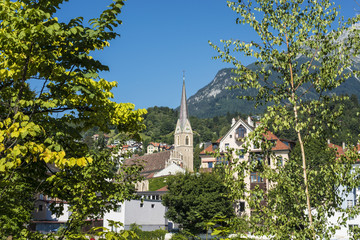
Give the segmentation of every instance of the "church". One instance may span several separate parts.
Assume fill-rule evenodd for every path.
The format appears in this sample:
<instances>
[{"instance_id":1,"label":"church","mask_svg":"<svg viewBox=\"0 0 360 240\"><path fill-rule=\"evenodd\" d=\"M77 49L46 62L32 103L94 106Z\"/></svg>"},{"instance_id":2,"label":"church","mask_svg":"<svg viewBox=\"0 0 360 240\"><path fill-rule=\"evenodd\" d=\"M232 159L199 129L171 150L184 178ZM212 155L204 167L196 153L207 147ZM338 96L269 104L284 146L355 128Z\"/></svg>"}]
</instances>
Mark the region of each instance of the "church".
<instances>
[{"instance_id":1,"label":"church","mask_svg":"<svg viewBox=\"0 0 360 240\"><path fill-rule=\"evenodd\" d=\"M149 188L147 179L169 175L173 175L177 173L193 172L193 133L189 119L188 109L186 100L185 80L183 76L183 82L180 106L180 111L174 133L174 148L171 150L130 158L125 160L125 165L141 164L145 167L140 174L147 180L138 183L136 187L138 191L148 191Z\"/></svg>"}]
</instances>

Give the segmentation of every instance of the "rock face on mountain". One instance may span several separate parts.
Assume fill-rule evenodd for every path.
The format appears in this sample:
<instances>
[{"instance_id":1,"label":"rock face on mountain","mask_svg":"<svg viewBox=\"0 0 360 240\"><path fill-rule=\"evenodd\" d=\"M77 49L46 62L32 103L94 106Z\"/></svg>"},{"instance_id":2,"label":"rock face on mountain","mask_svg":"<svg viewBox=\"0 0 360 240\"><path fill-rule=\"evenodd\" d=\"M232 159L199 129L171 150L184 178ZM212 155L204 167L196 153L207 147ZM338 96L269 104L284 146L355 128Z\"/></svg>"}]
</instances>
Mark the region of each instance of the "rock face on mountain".
<instances>
[{"instance_id":1,"label":"rock face on mountain","mask_svg":"<svg viewBox=\"0 0 360 240\"><path fill-rule=\"evenodd\" d=\"M236 82L231 78L235 76L231 68L226 68L220 70L212 81L188 99L189 115L196 116L202 118L206 118L225 115L229 112L231 113L236 112L247 114L254 114L261 113L265 110L266 106L261 106L255 109L255 104L246 100L237 98L237 96L255 94L254 90L247 90L241 89L229 90L228 87L236 84ZM333 91L328 93L342 95L346 94L350 96L350 95L354 94L360 98L360 80L356 77L351 77L345 82ZM345 71L349 71L360 70L360 60L354 58L354 64L352 68ZM310 92L304 96L304 99L313 99L317 97L317 95L314 90L310 90ZM249 64L248 68L254 69L257 67L253 64ZM275 72L272 76L273 80L277 80L277 75ZM297 61L306 61L306 59L300 57ZM307 87L305 88L299 88L299 91L306 91Z\"/></svg>"},{"instance_id":2,"label":"rock face on mountain","mask_svg":"<svg viewBox=\"0 0 360 240\"><path fill-rule=\"evenodd\" d=\"M242 112L247 114L254 113L263 112L264 108L258 109L254 109L254 104L242 99L239 99L236 97L249 92L242 89L230 90L226 88L233 85L236 83L232 78L234 75L231 68L226 68L219 71L216 75L214 79L207 85L201 89L194 95L189 98L188 101L189 115L196 116L201 118L205 118L224 115L228 112Z\"/></svg>"}]
</instances>

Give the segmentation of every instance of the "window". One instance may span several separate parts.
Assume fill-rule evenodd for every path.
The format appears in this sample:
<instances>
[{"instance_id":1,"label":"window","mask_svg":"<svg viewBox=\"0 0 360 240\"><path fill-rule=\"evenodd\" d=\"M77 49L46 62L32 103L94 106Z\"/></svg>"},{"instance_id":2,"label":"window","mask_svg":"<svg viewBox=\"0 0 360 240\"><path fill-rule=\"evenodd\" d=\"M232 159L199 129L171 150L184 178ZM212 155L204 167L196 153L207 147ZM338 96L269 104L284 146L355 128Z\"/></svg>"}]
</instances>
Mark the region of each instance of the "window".
<instances>
[{"instance_id":1,"label":"window","mask_svg":"<svg viewBox=\"0 0 360 240\"><path fill-rule=\"evenodd\" d=\"M213 168L213 162L208 162L208 168Z\"/></svg>"},{"instance_id":2,"label":"window","mask_svg":"<svg viewBox=\"0 0 360 240\"><path fill-rule=\"evenodd\" d=\"M44 198L43 194L40 194L39 197L40 200L43 200Z\"/></svg>"},{"instance_id":3,"label":"window","mask_svg":"<svg viewBox=\"0 0 360 240\"><path fill-rule=\"evenodd\" d=\"M263 161L263 155L261 154L255 154L251 155L251 160L253 164L261 164Z\"/></svg>"},{"instance_id":4,"label":"window","mask_svg":"<svg viewBox=\"0 0 360 240\"><path fill-rule=\"evenodd\" d=\"M277 165L280 167L284 166L283 165L283 160L282 156L279 156L277 159Z\"/></svg>"},{"instance_id":5,"label":"window","mask_svg":"<svg viewBox=\"0 0 360 240\"><path fill-rule=\"evenodd\" d=\"M229 143L225 143L225 149L227 150L229 147Z\"/></svg>"},{"instance_id":6,"label":"window","mask_svg":"<svg viewBox=\"0 0 360 240\"><path fill-rule=\"evenodd\" d=\"M188 145L190 145L190 141L188 136L186 136L185 140L185 144Z\"/></svg>"},{"instance_id":7,"label":"window","mask_svg":"<svg viewBox=\"0 0 360 240\"><path fill-rule=\"evenodd\" d=\"M115 213L116 212L120 213L121 211L121 205L117 205L115 209Z\"/></svg>"},{"instance_id":8,"label":"window","mask_svg":"<svg viewBox=\"0 0 360 240\"><path fill-rule=\"evenodd\" d=\"M238 129L236 131L237 138L244 138L246 133L246 128L244 126L240 125Z\"/></svg>"},{"instance_id":9,"label":"window","mask_svg":"<svg viewBox=\"0 0 360 240\"><path fill-rule=\"evenodd\" d=\"M240 212L244 212L245 210L245 202L240 202L239 205L239 210Z\"/></svg>"},{"instance_id":10,"label":"window","mask_svg":"<svg viewBox=\"0 0 360 240\"><path fill-rule=\"evenodd\" d=\"M347 207L349 208L353 207L353 200L347 200Z\"/></svg>"},{"instance_id":11,"label":"window","mask_svg":"<svg viewBox=\"0 0 360 240\"><path fill-rule=\"evenodd\" d=\"M154 208L155 206L155 204L151 204L151 208Z\"/></svg>"},{"instance_id":12,"label":"window","mask_svg":"<svg viewBox=\"0 0 360 240\"><path fill-rule=\"evenodd\" d=\"M232 138L232 135L228 136L231 138Z\"/></svg>"},{"instance_id":13,"label":"window","mask_svg":"<svg viewBox=\"0 0 360 240\"><path fill-rule=\"evenodd\" d=\"M356 224L350 224L348 225L349 229L349 232L353 232L359 228L360 227Z\"/></svg>"},{"instance_id":14,"label":"window","mask_svg":"<svg viewBox=\"0 0 360 240\"><path fill-rule=\"evenodd\" d=\"M180 145L180 137L178 135L177 140L177 145Z\"/></svg>"},{"instance_id":15,"label":"window","mask_svg":"<svg viewBox=\"0 0 360 240\"><path fill-rule=\"evenodd\" d=\"M226 164L227 166L228 162L229 161L225 161L225 157L217 157L216 160L216 164Z\"/></svg>"},{"instance_id":16,"label":"window","mask_svg":"<svg viewBox=\"0 0 360 240\"><path fill-rule=\"evenodd\" d=\"M38 211L43 211L43 205L39 205L38 209L40 210Z\"/></svg>"},{"instance_id":17,"label":"window","mask_svg":"<svg viewBox=\"0 0 360 240\"><path fill-rule=\"evenodd\" d=\"M244 150L243 149L241 150L240 151L239 159L243 159L244 157Z\"/></svg>"},{"instance_id":18,"label":"window","mask_svg":"<svg viewBox=\"0 0 360 240\"><path fill-rule=\"evenodd\" d=\"M259 175L261 174L257 172L252 172L250 175L250 182L253 183L259 183L264 182L263 178Z\"/></svg>"},{"instance_id":19,"label":"window","mask_svg":"<svg viewBox=\"0 0 360 240\"><path fill-rule=\"evenodd\" d=\"M141 208L145 205L143 203L140 203L140 208Z\"/></svg>"}]
</instances>

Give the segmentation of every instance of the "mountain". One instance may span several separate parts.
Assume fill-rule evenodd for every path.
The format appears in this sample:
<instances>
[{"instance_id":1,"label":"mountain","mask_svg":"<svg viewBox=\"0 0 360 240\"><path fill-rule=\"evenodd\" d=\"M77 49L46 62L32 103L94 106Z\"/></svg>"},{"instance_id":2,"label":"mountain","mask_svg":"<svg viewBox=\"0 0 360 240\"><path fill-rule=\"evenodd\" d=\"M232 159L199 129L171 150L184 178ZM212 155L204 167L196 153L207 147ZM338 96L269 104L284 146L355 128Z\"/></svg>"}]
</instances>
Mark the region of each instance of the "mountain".
<instances>
[{"instance_id":1,"label":"mountain","mask_svg":"<svg viewBox=\"0 0 360 240\"><path fill-rule=\"evenodd\" d=\"M249 92L242 89L230 90L226 88L235 84L235 82L231 79L234 75L231 68L227 68L219 70L215 77L209 84L202 88L195 94L188 99L188 107L190 115L202 118L207 118L217 116L221 116L226 115L227 112L231 113L238 112L249 114L260 113L264 111L264 107L256 109L254 107L254 103L248 103L250 102L236 97Z\"/></svg>"},{"instance_id":2,"label":"mountain","mask_svg":"<svg viewBox=\"0 0 360 240\"><path fill-rule=\"evenodd\" d=\"M237 96L255 94L255 90L248 90L240 89L230 90L226 88L237 83L230 78L235 76L231 68L226 68L220 70L209 84L202 88L188 99L189 114L201 118L206 118L225 115L229 112L230 113L238 112L249 115L256 114L264 112L266 106L261 106L255 109L254 107L255 103L242 99L238 99ZM360 79L355 76L350 78L333 91L328 93L334 93L337 95L356 95L360 99ZM360 58L353 58L354 63L351 69L347 69L346 71L360 70ZM304 99L314 99L317 95L314 90L310 90L310 92L304 96ZM277 73L275 73L271 76L271 80L277 81ZM251 63L248 68L255 70L258 67ZM297 61L302 62L308 60L301 56ZM303 88L299 88L299 91L306 91L307 87L305 85Z\"/></svg>"},{"instance_id":3,"label":"mountain","mask_svg":"<svg viewBox=\"0 0 360 240\"><path fill-rule=\"evenodd\" d=\"M237 96L246 95L255 95L255 90L243 90L245 89L228 90L227 87L237 84L231 78L235 76L231 68L226 68L219 71L211 82L188 99L189 114L195 116L202 118L206 118L224 115L228 113L238 112L244 114L254 114L261 113L265 110L266 106L261 106L256 109L254 107L254 102L250 102L242 99L238 99ZM346 95L356 95L359 99L360 95L360 77L355 76L348 79L338 87L332 91L326 94ZM347 42L351 33L350 29L360 29L360 22L353 25L338 38L337 41L342 42ZM353 56L352 59L353 63L352 67L345 70L344 72L360 71L360 56ZM310 88L309 92L303 96L303 100L317 99L318 95L314 89ZM279 83L280 77L277 72L272 71L269 82L273 82L274 81ZM311 60L302 55L301 54L296 60L300 65ZM308 91L310 85L305 84L297 90L300 93ZM247 68L256 71L258 67L254 63L247 66ZM312 63L318 65L319 63L314 62ZM271 66L266 67L271 70Z\"/></svg>"}]
</instances>

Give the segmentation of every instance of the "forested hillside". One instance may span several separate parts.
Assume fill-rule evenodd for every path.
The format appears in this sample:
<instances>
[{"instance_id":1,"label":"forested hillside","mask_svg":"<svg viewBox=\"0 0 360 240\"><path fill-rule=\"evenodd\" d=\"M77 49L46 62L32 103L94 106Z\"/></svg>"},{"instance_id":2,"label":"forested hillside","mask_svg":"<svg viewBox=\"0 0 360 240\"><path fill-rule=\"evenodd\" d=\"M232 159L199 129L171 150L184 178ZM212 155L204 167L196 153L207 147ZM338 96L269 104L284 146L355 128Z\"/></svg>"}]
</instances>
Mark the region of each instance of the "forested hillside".
<instances>
[{"instance_id":1,"label":"forested hillside","mask_svg":"<svg viewBox=\"0 0 360 240\"><path fill-rule=\"evenodd\" d=\"M343 114L338 118L336 122L337 126L337 130L328 130L328 136L325 136L330 139L332 143L340 145L344 142L349 143L356 144L359 139L360 129L359 120L360 106L357 95L351 95L349 99L338 102L332 102L329 109L335 110L340 109L338 108L343 107ZM296 135L288 133L294 131L273 131L278 137L292 140L297 141Z\"/></svg>"},{"instance_id":2,"label":"forested hillside","mask_svg":"<svg viewBox=\"0 0 360 240\"><path fill-rule=\"evenodd\" d=\"M142 132L142 136L145 142L164 142L169 144L173 144L173 134L179 114L178 111L171 109L167 107L152 107L147 109L149 113L145 116L145 120L146 130ZM247 117L239 113L229 113L224 116L217 116L213 118L204 119L191 116L190 119L191 124L194 134L194 146L201 142L205 142L214 141L227 132L230 128L231 123L231 119L235 117Z\"/></svg>"},{"instance_id":3,"label":"forested hillside","mask_svg":"<svg viewBox=\"0 0 360 240\"><path fill-rule=\"evenodd\" d=\"M163 142L169 144L173 144L173 133L179 114L176 110L166 107L159 107L155 106L147 109L148 113L145 117L144 121L146 128L141 134L145 146L147 146L149 142ZM343 142L351 142L355 144L357 142L360 132L359 119L360 105L357 96L352 95L349 99L341 102L332 103L331 109L336 109L343 105L343 114L338 120L338 130L328 133L335 136L331 138L331 142L339 145ZM230 128L232 118L242 117L244 119L248 116L241 113L228 113L224 116L216 116L212 118L200 118L192 116L190 118L191 125L194 133L194 147L201 142L215 141L226 133ZM296 136L288 133L292 131L285 131L277 132L271 129L279 137L296 141ZM123 137L118 133L114 127L110 127L111 131L108 135L110 136L110 141L112 142ZM86 140L90 141L93 134L99 133L98 128L93 128L85 134Z\"/></svg>"},{"instance_id":4,"label":"forested hillside","mask_svg":"<svg viewBox=\"0 0 360 240\"><path fill-rule=\"evenodd\" d=\"M149 141L164 142L171 144L173 143L173 133L178 117L178 112L167 107L153 107L148 109L148 113L145 117L145 124L147 128L143 133L143 137ZM360 105L356 95L352 95L349 99L340 102L332 103L331 109L338 109L341 105L344 108L342 116L338 120L338 129L328 133L335 136L330 140L336 144L349 141L353 143L357 142L360 131L359 119ZM194 133L194 146L200 142L214 141L225 134L230 128L232 118L242 117L244 119L248 116L240 113L228 113L224 116L216 116L212 118L199 118L192 116L190 120ZM296 136L291 135L287 131L275 132L279 137L296 141Z\"/></svg>"}]
</instances>

